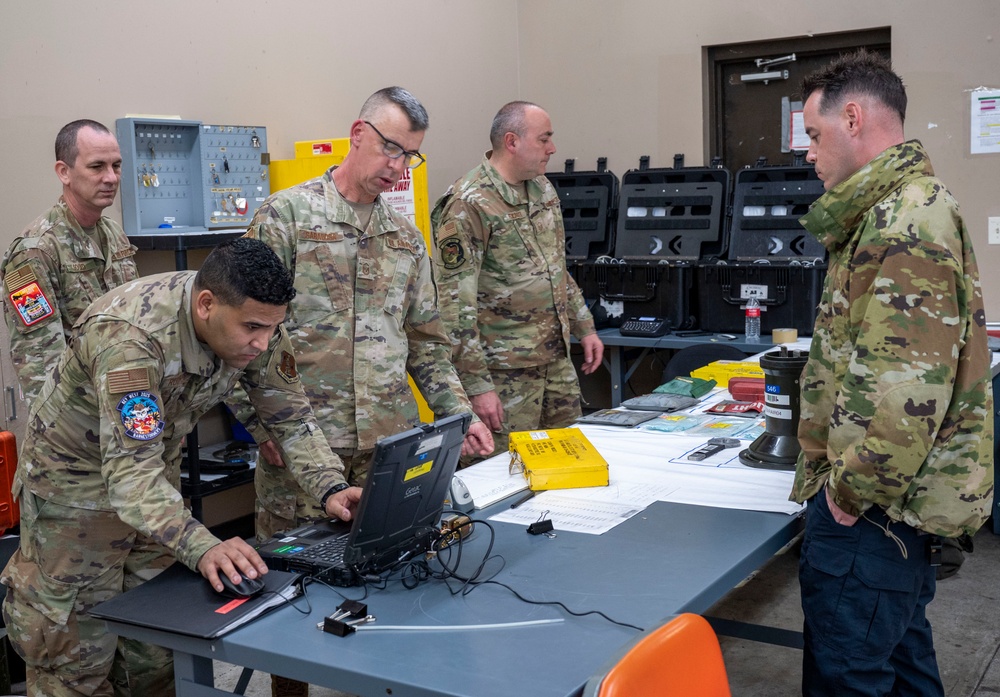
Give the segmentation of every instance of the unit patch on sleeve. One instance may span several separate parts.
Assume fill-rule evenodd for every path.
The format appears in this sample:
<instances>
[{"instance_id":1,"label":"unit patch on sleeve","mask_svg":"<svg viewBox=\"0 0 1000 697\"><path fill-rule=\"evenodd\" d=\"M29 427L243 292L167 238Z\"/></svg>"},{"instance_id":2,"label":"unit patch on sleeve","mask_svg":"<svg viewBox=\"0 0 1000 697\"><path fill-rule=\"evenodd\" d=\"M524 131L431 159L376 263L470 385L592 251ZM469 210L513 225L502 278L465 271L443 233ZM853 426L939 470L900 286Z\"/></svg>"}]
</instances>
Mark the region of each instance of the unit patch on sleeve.
<instances>
[{"instance_id":1,"label":"unit patch on sleeve","mask_svg":"<svg viewBox=\"0 0 1000 697\"><path fill-rule=\"evenodd\" d=\"M55 315L55 310L51 301L46 296L37 281L36 275L29 265L24 265L7 274L5 281L9 298L23 324L29 327Z\"/></svg>"},{"instance_id":2,"label":"unit patch on sleeve","mask_svg":"<svg viewBox=\"0 0 1000 697\"><path fill-rule=\"evenodd\" d=\"M441 260L444 267L449 270L453 270L462 266L466 259L466 255L461 240L455 236L442 239L438 244L441 254Z\"/></svg>"},{"instance_id":3,"label":"unit patch on sleeve","mask_svg":"<svg viewBox=\"0 0 1000 697\"><path fill-rule=\"evenodd\" d=\"M299 380L298 376L296 363L293 354L287 351L282 351L281 359L275 371L288 383L293 384Z\"/></svg>"},{"instance_id":4,"label":"unit patch on sleeve","mask_svg":"<svg viewBox=\"0 0 1000 697\"><path fill-rule=\"evenodd\" d=\"M121 419L127 436L135 440L148 441L154 439L163 432L165 424L162 418L162 411L157 401L156 396L147 391L138 391L129 393L123 396L118 403L117 408L121 415Z\"/></svg>"}]
</instances>

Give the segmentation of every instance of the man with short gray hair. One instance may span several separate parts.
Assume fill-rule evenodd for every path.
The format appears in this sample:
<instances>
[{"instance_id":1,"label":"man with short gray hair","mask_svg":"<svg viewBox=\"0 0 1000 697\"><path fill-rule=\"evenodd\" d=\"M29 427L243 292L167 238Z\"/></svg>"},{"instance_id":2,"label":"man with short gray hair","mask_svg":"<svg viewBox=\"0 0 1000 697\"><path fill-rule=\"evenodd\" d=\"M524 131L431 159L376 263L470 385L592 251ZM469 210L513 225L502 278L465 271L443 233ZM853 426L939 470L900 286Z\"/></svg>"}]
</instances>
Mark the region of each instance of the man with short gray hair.
<instances>
[{"instance_id":1,"label":"man with short gray hair","mask_svg":"<svg viewBox=\"0 0 1000 697\"><path fill-rule=\"evenodd\" d=\"M272 195L258 210L247 234L268 244L293 274L298 295L290 303L285 325L294 343L302 384L331 447L343 459L348 483L362 485L376 441L417 425L420 416L406 376L408 371L437 417L473 411L451 363L450 345L439 317L429 260L423 238L415 226L380 196L398 183L405 170L421 166L424 158L418 153L428 124L427 110L408 91L396 86L377 91L367 100L349 130L350 149L342 164L311 180ZM262 447L256 470L257 536L264 540L275 533L323 517L322 501L307 495L287 470L280 467L282 458L249 410L240 406L237 415ZM463 452L491 452L493 442L488 428L477 420L470 426ZM305 688L277 678L272 684L274 695L305 695Z\"/></svg>"}]
</instances>

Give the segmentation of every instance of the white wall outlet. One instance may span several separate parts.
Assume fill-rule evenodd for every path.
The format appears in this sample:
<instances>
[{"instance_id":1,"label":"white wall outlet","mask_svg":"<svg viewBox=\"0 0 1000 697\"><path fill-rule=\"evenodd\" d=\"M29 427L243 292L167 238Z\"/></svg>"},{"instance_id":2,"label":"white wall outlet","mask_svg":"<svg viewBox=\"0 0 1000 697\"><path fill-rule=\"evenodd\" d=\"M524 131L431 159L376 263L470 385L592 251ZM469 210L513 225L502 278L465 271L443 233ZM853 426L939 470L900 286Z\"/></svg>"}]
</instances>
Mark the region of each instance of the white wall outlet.
<instances>
[{"instance_id":1,"label":"white wall outlet","mask_svg":"<svg viewBox=\"0 0 1000 697\"><path fill-rule=\"evenodd\" d=\"M1000 217L988 217L988 243L992 245L996 244L1000 244Z\"/></svg>"}]
</instances>

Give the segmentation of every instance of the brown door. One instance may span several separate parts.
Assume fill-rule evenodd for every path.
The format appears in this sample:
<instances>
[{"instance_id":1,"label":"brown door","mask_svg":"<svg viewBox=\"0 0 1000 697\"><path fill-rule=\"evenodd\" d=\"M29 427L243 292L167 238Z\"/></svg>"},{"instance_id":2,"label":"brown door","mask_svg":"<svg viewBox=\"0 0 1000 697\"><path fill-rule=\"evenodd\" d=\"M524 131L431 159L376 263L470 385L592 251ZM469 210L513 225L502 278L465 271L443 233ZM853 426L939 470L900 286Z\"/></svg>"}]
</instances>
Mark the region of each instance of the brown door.
<instances>
[{"instance_id":1,"label":"brown door","mask_svg":"<svg viewBox=\"0 0 1000 697\"><path fill-rule=\"evenodd\" d=\"M890 29L886 27L859 31L708 47L710 90L711 157L721 156L725 167L732 172L753 164L763 157L771 164L793 164L793 154L788 151L787 115L800 99L799 88L803 77L841 54L862 46L890 57ZM777 73L778 77L765 78L766 73ZM794 54L794 60L788 60Z\"/></svg>"}]
</instances>

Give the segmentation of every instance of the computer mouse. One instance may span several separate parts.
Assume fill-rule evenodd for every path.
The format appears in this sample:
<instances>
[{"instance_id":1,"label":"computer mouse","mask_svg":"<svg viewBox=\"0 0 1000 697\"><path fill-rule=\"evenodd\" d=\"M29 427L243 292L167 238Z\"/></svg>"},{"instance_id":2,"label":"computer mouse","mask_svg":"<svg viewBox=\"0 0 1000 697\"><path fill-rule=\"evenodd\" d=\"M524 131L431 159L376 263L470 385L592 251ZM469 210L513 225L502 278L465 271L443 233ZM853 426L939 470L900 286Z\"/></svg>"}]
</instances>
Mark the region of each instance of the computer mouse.
<instances>
[{"instance_id":1,"label":"computer mouse","mask_svg":"<svg viewBox=\"0 0 1000 697\"><path fill-rule=\"evenodd\" d=\"M233 584L231 580L227 575L220 573L219 578L224 587L220 594L227 597L239 599L251 597L261 592L265 588L265 583L263 579L259 577L254 579L249 578L241 574L242 579L239 584Z\"/></svg>"}]
</instances>

